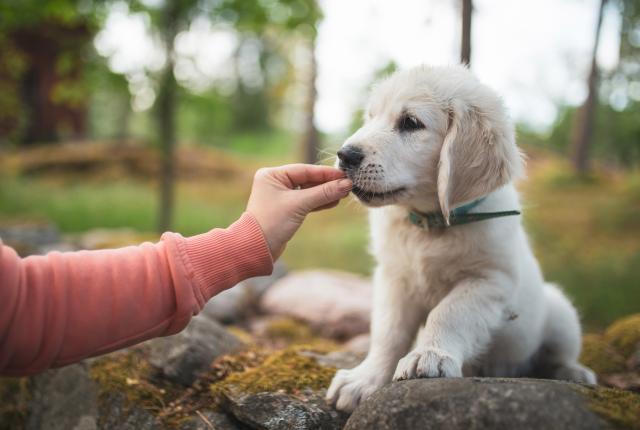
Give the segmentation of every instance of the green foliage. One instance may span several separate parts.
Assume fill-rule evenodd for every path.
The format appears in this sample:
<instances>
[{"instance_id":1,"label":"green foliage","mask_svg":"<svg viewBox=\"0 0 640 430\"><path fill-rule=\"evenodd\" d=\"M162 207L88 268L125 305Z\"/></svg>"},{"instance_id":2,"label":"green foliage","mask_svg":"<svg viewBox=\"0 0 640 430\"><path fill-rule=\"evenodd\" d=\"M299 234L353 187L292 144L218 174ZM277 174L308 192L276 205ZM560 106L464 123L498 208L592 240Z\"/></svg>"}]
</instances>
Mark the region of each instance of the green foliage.
<instances>
[{"instance_id":1,"label":"green foliage","mask_svg":"<svg viewBox=\"0 0 640 430\"><path fill-rule=\"evenodd\" d=\"M638 33L638 28L640 25L640 0L618 0L614 2L620 11L622 22L620 38L620 62L617 69L612 75L612 79L623 77L628 80L638 82L640 79L640 70L638 67L640 64L640 37Z\"/></svg>"},{"instance_id":2,"label":"green foliage","mask_svg":"<svg viewBox=\"0 0 640 430\"><path fill-rule=\"evenodd\" d=\"M105 60L94 57L88 64L85 75L86 85L90 88L89 107L89 134L96 139L106 139L123 138L130 134L130 124L132 112L130 101L130 95L126 78L122 75L112 72L107 66Z\"/></svg>"},{"instance_id":3,"label":"green foliage","mask_svg":"<svg viewBox=\"0 0 640 430\"><path fill-rule=\"evenodd\" d=\"M6 35L0 32L0 69L0 146L15 139L19 134L24 123L24 110L20 100L20 87L19 82L26 68L26 60L22 52L21 53Z\"/></svg>"},{"instance_id":4,"label":"green foliage","mask_svg":"<svg viewBox=\"0 0 640 430\"><path fill-rule=\"evenodd\" d=\"M636 221L640 194L636 195L633 191L637 173L631 173L612 178L596 171L590 181L573 180L565 173L570 169L565 164L547 161L544 165L536 167L524 187L526 205L524 211L526 226L532 237L537 256L541 262L546 279L560 284L574 300L585 322L590 326L601 327L619 317L636 311L640 306L640 290L637 283L640 278L640 244L636 239L639 233ZM622 223L613 222L612 218L626 220ZM615 212L609 212L609 208L615 208Z\"/></svg>"},{"instance_id":5,"label":"green foliage","mask_svg":"<svg viewBox=\"0 0 640 430\"><path fill-rule=\"evenodd\" d=\"M220 16L229 18L241 30L257 32L264 31L267 27L272 26L286 30L300 30L315 33L315 26L322 16L316 0L266 0L256 1L234 0L225 0L220 3Z\"/></svg>"},{"instance_id":6,"label":"green foliage","mask_svg":"<svg viewBox=\"0 0 640 430\"><path fill-rule=\"evenodd\" d=\"M35 26L44 21L55 22L66 25L71 25L81 23L89 23L96 26L104 16L105 11L104 6L107 0L49 0L45 1L37 0L0 0L0 32L5 32L24 27Z\"/></svg>"},{"instance_id":7,"label":"green foliage","mask_svg":"<svg viewBox=\"0 0 640 430\"><path fill-rule=\"evenodd\" d=\"M227 136L232 130L232 124L233 120L228 99L222 96L215 90L211 90L201 94L197 94L181 89L179 92L179 106L177 115L178 135L183 139L190 141L196 141L205 144L211 144L220 136Z\"/></svg>"},{"instance_id":8,"label":"green foliage","mask_svg":"<svg viewBox=\"0 0 640 430\"><path fill-rule=\"evenodd\" d=\"M635 167L640 165L640 113L640 102L634 102L624 110L619 112L615 110L608 104L600 104L596 113L595 136L593 146L593 156L604 161L629 168ZM560 114L548 137L534 135L523 130L520 134L522 139L554 150L560 153L567 153L569 148L572 126L576 112L576 108L565 108Z\"/></svg>"}]
</instances>

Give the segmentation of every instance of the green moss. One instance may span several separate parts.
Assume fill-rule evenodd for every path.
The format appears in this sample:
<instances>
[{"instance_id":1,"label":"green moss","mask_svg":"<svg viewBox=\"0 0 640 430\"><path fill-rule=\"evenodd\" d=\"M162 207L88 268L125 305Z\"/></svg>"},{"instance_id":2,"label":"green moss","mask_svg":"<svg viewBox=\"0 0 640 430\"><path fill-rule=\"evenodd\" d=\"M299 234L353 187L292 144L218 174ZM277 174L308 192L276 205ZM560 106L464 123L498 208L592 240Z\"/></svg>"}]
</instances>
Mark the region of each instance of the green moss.
<instances>
[{"instance_id":1,"label":"green moss","mask_svg":"<svg viewBox=\"0 0 640 430\"><path fill-rule=\"evenodd\" d=\"M313 358L302 355L299 347L292 347L276 352L269 356L260 364L254 367L248 368L241 372L233 373L223 380L210 386L214 398L218 403L226 394L233 393L250 394L264 392L275 392L279 391L294 394L305 389L317 390L327 388L336 370L336 368L321 366Z\"/></svg>"},{"instance_id":2,"label":"green moss","mask_svg":"<svg viewBox=\"0 0 640 430\"><path fill-rule=\"evenodd\" d=\"M228 332L234 335L242 341L243 343L248 344L252 344L254 341L253 336L249 332L242 328L237 326L228 326L226 327L225 327Z\"/></svg>"},{"instance_id":3,"label":"green moss","mask_svg":"<svg viewBox=\"0 0 640 430\"><path fill-rule=\"evenodd\" d=\"M265 336L274 340L282 340L288 343L294 343L307 342L314 337L313 333L310 327L305 324L290 318L277 318L267 323L265 330Z\"/></svg>"},{"instance_id":4,"label":"green moss","mask_svg":"<svg viewBox=\"0 0 640 430\"><path fill-rule=\"evenodd\" d=\"M30 393L28 387L28 378L2 378L0 381L0 430L21 429L25 427L25 423L27 416L28 403L30 399Z\"/></svg>"},{"instance_id":5,"label":"green moss","mask_svg":"<svg viewBox=\"0 0 640 430\"><path fill-rule=\"evenodd\" d=\"M606 341L602 335L596 334L587 334L583 336L582 350L580 358L580 362L594 370L597 374L601 375L622 372L626 370L625 361L623 357Z\"/></svg>"},{"instance_id":6,"label":"green moss","mask_svg":"<svg viewBox=\"0 0 640 430\"><path fill-rule=\"evenodd\" d=\"M121 353L112 354L93 363L90 369L90 377L97 383L99 406L112 401L115 395L124 395L125 401L125 416L130 408L137 407L144 409L168 424L175 424L187 417L171 409L172 404L180 395L184 388L165 382L160 385L153 381L153 369L144 356L143 350L135 350Z\"/></svg>"},{"instance_id":7,"label":"green moss","mask_svg":"<svg viewBox=\"0 0 640 430\"><path fill-rule=\"evenodd\" d=\"M624 358L628 358L636 349L640 348L640 314L635 314L617 321L610 326L606 331L604 336L606 341L608 342L622 354Z\"/></svg>"},{"instance_id":8,"label":"green moss","mask_svg":"<svg viewBox=\"0 0 640 430\"><path fill-rule=\"evenodd\" d=\"M587 398L589 408L609 423L620 429L640 430L640 395L627 391L623 390L599 387L581 387L577 389Z\"/></svg>"},{"instance_id":9,"label":"green moss","mask_svg":"<svg viewBox=\"0 0 640 430\"><path fill-rule=\"evenodd\" d=\"M244 372L247 369L256 367L262 364L268 356L269 354L266 350L255 347L251 347L248 349L232 355L225 355L215 360L212 364L212 373L207 377L214 383L216 383L223 380L232 374Z\"/></svg>"},{"instance_id":10,"label":"green moss","mask_svg":"<svg viewBox=\"0 0 640 430\"><path fill-rule=\"evenodd\" d=\"M340 346L334 341L321 336L316 335L313 331L307 324L291 318L277 318L267 322L263 330L258 337L259 343L272 349L280 349L292 346L301 347L320 352L327 352L339 349Z\"/></svg>"}]
</instances>

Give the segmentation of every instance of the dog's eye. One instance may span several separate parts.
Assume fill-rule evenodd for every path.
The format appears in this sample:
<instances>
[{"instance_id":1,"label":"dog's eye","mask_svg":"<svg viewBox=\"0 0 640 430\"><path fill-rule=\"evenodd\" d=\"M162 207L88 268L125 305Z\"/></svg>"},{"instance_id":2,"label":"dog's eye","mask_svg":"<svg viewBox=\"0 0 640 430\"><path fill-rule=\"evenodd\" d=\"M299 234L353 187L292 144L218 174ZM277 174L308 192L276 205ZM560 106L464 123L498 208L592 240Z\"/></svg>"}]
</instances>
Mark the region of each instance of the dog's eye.
<instances>
[{"instance_id":1,"label":"dog's eye","mask_svg":"<svg viewBox=\"0 0 640 430\"><path fill-rule=\"evenodd\" d=\"M403 132L409 132L425 128L424 124L423 124L416 118L410 115L403 115L400 119L398 125L398 129Z\"/></svg>"}]
</instances>

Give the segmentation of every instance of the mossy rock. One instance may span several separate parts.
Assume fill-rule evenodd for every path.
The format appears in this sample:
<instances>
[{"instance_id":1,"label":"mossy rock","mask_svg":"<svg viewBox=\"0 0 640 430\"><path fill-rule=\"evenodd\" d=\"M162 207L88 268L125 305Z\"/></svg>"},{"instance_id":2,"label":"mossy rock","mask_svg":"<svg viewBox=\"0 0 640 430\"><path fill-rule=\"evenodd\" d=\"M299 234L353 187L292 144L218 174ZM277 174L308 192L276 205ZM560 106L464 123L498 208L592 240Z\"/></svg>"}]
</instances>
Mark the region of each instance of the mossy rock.
<instances>
[{"instance_id":1,"label":"mossy rock","mask_svg":"<svg viewBox=\"0 0 640 430\"><path fill-rule=\"evenodd\" d=\"M579 391L587 398L589 408L616 428L636 430L640 430L640 395L629 391L617 389L600 387L586 387L580 386Z\"/></svg>"},{"instance_id":2,"label":"mossy rock","mask_svg":"<svg viewBox=\"0 0 640 430\"><path fill-rule=\"evenodd\" d=\"M297 321L291 318L277 318L267 322L264 332L265 336L271 339L276 339L285 341L289 343L293 343L308 342L314 335L311 329L308 325Z\"/></svg>"},{"instance_id":3,"label":"mossy rock","mask_svg":"<svg viewBox=\"0 0 640 430\"><path fill-rule=\"evenodd\" d=\"M310 355L309 346L293 346L274 352L263 351L256 356L259 362L249 363L252 357L226 357L227 363L214 363L214 369L236 364L243 370L233 372L227 372L227 376L211 385L211 393L219 410L230 414L236 419L251 428L270 430L282 430L286 429L309 430L315 429L334 430L342 429L347 417L333 408L325 401L324 396L336 370L333 366L320 364L316 357L317 353Z\"/></svg>"},{"instance_id":4,"label":"mossy rock","mask_svg":"<svg viewBox=\"0 0 640 430\"><path fill-rule=\"evenodd\" d=\"M4 430L24 428L27 417L30 395L27 378L2 378L0 381L0 430Z\"/></svg>"},{"instance_id":5,"label":"mossy rock","mask_svg":"<svg viewBox=\"0 0 640 430\"><path fill-rule=\"evenodd\" d=\"M89 376L96 384L98 391L99 426L110 428L116 428L127 423L121 421L136 417L141 422L148 422L154 420L172 428L188 418L187 412L173 406L174 402L184 394L184 387L162 380L155 379L153 368L146 359L146 351L142 349L136 349L108 355L92 362L89 371Z\"/></svg>"},{"instance_id":6,"label":"mossy rock","mask_svg":"<svg viewBox=\"0 0 640 430\"><path fill-rule=\"evenodd\" d=\"M606 331L603 338L614 347L625 359L631 356L636 350L640 349L640 314L635 314L619 320L612 324Z\"/></svg>"},{"instance_id":7,"label":"mossy rock","mask_svg":"<svg viewBox=\"0 0 640 430\"><path fill-rule=\"evenodd\" d=\"M340 345L336 341L320 335L316 332L306 323L297 319L288 317L275 317L273 318L267 318L254 325L253 330L255 339L260 345L275 349L281 349L292 346L303 346L309 349L318 351L327 352L339 349Z\"/></svg>"},{"instance_id":8,"label":"mossy rock","mask_svg":"<svg viewBox=\"0 0 640 430\"><path fill-rule=\"evenodd\" d=\"M606 341L602 335L598 334L587 334L583 336L582 350L580 360L581 363L589 367L599 375L622 372L626 370L625 361L623 357Z\"/></svg>"},{"instance_id":9,"label":"mossy rock","mask_svg":"<svg viewBox=\"0 0 640 430\"><path fill-rule=\"evenodd\" d=\"M248 368L240 372L232 373L224 379L211 385L211 390L214 398L221 402L228 393L254 394L264 392L273 392L296 393L306 389L313 390L322 390L328 387L336 371L335 367L321 366L314 358L301 354L301 348L292 347L276 352L265 358L263 362L256 366Z\"/></svg>"}]
</instances>

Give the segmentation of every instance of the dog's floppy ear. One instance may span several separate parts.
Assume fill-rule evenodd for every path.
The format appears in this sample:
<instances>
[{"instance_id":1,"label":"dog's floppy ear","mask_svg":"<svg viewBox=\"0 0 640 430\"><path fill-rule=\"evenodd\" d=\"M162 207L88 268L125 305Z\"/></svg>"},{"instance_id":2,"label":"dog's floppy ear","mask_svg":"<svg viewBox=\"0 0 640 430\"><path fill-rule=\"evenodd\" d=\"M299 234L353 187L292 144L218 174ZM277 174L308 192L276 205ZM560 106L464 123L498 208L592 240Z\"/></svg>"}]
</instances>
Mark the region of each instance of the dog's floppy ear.
<instances>
[{"instance_id":1,"label":"dog's floppy ear","mask_svg":"<svg viewBox=\"0 0 640 430\"><path fill-rule=\"evenodd\" d=\"M463 203L472 201L487 194L505 184L519 175L522 169L522 158L515 144L514 132L510 122L501 111L484 112L478 107L453 100L450 105L448 127L441 150L438 171L438 195L441 211L448 225L450 210Z\"/></svg>"}]
</instances>

